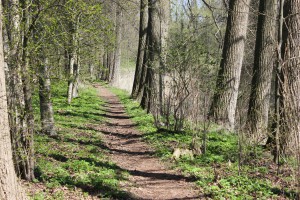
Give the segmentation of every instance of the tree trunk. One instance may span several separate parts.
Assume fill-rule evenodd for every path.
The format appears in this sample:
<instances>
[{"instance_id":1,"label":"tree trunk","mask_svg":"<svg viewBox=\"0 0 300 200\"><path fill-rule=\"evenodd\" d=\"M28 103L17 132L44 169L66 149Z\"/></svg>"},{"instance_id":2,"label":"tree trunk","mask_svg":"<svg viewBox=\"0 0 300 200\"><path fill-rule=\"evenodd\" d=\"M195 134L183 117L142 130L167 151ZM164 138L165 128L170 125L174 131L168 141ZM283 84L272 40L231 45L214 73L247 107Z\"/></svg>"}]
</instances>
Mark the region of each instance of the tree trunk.
<instances>
[{"instance_id":1,"label":"tree trunk","mask_svg":"<svg viewBox=\"0 0 300 200\"><path fill-rule=\"evenodd\" d=\"M166 63L166 48L168 32L169 14L169 1L165 0L161 0L157 1L153 0L148 0L148 24L146 44L147 44L147 52L144 53L144 64L146 64L146 69L145 84L142 98L141 103L141 107L147 110L147 112L151 112L156 116L161 114L162 103L163 83L162 73ZM143 68L142 71L142 79L139 81L143 81Z\"/></svg>"},{"instance_id":2,"label":"tree trunk","mask_svg":"<svg viewBox=\"0 0 300 200\"><path fill-rule=\"evenodd\" d=\"M158 100L158 110L161 116L162 114L163 116L163 109L164 101L163 97L164 91L164 75L167 63L167 43L169 32L170 9L170 1L160 1L160 16L159 14L160 20L160 69L158 70L159 80L158 91L159 95Z\"/></svg>"},{"instance_id":3,"label":"tree trunk","mask_svg":"<svg viewBox=\"0 0 300 200\"><path fill-rule=\"evenodd\" d=\"M140 99L142 95L143 89L140 89L143 87L145 78L142 77L146 74L141 72L146 71L142 69L146 66L142 64L145 62L143 61L146 50L147 29L148 27L148 4L147 0L141 0L140 7L140 15L139 36L139 40L136 65L134 80L131 97L134 99Z\"/></svg>"},{"instance_id":4,"label":"tree trunk","mask_svg":"<svg viewBox=\"0 0 300 200\"><path fill-rule=\"evenodd\" d=\"M103 55L103 67L101 75L101 80L106 81L108 81L108 75L109 77L108 73L109 69L108 68L108 54L106 50Z\"/></svg>"},{"instance_id":5,"label":"tree trunk","mask_svg":"<svg viewBox=\"0 0 300 200\"><path fill-rule=\"evenodd\" d=\"M15 199L21 199L19 200L27 199L18 182L14 169L13 161L12 156L12 151L11 140L9 131L8 112L7 107L6 90L5 82L4 61L3 47L2 34L2 3L0 0L0 13L1 17L0 18L0 125L1 129L0 136L0 199L6 200Z\"/></svg>"},{"instance_id":6,"label":"tree trunk","mask_svg":"<svg viewBox=\"0 0 300 200\"><path fill-rule=\"evenodd\" d=\"M122 32L122 8L118 5L117 4L116 11L116 24L115 31L116 39L115 43L114 60L114 70L112 76L111 82L113 86L117 86L119 84L119 80L121 60L121 50Z\"/></svg>"},{"instance_id":7,"label":"tree trunk","mask_svg":"<svg viewBox=\"0 0 300 200\"><path fill-rule=\"evenodd\" d=\"M42 132L43 133L52 136L56 135L56 133L54 121L54 117L52 104L51 99L51 91L50 72L50 68L48 64L47 60L46 58L44 63L40 65L39 86L40 109L41 118Z\"/></svg>"},{"instance_id":8,"label":"tree trunk","mask_svg":"<svg viewBox=\"0 0 300 200\"><path fill-rule=\"evenodd\" d=\"M248 22L249 6L250 0L230 0L229 5L229 11L227 21L226 31L223 50L222 58L216 86L216 90L213 98L213 102L210 111L210 117L218 124L223 126L229 130L233 131L235 124L235 114L236 108L239 89L240 77L244 54L244 49L246 38L247 26Z\"/></svg>"},{"instance_id":9,"label":"tree trunk","mask_svg":"<svg viewBox=\"0 0 300 200\"><path fill-rule=\"evenodd\" d=\"M79 89L79 77L80 65L80 61L79 56L77 56L77 60L75 65L74 66L74 81L72 91L72 98L77 98L79 95L78 91Z\"/></svg>"},{"instance_id":10,"label":"tree trunk","mask_svg":"<svg viewBox=\"0 0 300 200\"><path fill-rule=\"evenodd\" d=\"M115 53L116 41L113 41L113 43L108 44L107 60L108 72L108 77L107 81L111 83L114 78L115 72ZM117 18L116 20L117 8L118 4L115 2L108 4L108 12L110 13L109 17L113 25L112 33L116 34L116 24ZM117 38L116 39L117 41Z\"/></svg>"},{"instance_id":11,"label":"tree trunk","mask_svg":"<svg viewBox=\"0 0 300 200\"><path fill-rule=\"evenodd\" d=\"M156 74L160 67L160 63L161 45L160 40L161 42L161 34L160 30L161 26L159 15L161 1L150 0L148 1L149 9L148 34L149 39L148 46L149 61L147 63L147 71L146 78L145 87L141 103L141 107L149 112L153 111L153 108L155 108L158 96L158 92L157 88L158 82L158 77Z\"/></svg>"},{"instance_id":12,"label":"tree trunk","mask_svg":"<svg viewBox=\"0 0 300 200\"><path fill-rule=\"evenodd\" d=\"M251 134L257 141L261 141L263 139L267 137L268 122L268 118L270 99L270 94L271 84L275 53L274 48L275 50L276 40L275 36L276 26L276 22L277 0L260 0L259 7L259 14L258 18L256 40L253 73L251 88L251 92L248 112L247 127Z\"/></svg>"},{"instance_id":13,"label":"tree trunk","mask_svg":"<svg viewBox=\"0 0 300 200\"><path fill-rule=\"evenodd\" d=\"M35 164L34 159L34 117L32 103L31 78L29 66L29 54L28 50L29 40L29 17L28 4L27 0L22 0L21 4L23 11L23 17L22 21L27 27L24 31L22 59L22 79L24 98L25 105L24 116L26 120L27 127L23 140L23 147L25 150L26 157L20 157L25 161L25 165L22 171L22 176L27 180L31 181L35 178L34 175L34 168Z\"/></svg>"},{"instance_id":14,"label":"tree trunk","mask_svg":"<svg viewBox=\"0 0 300 200\"><path fill-rule=\"evenodd\" d=\"M107 62L109 74L108 78L108 82L111 82L113 80L115 72L114 65L115 67L114 62L114 51L109 51L107 57Z\"/></svg>"},{"instance_id":15,"label":"tree trunk","mask_svg":"<svg viewBox=\"0 0 300 200\"><path fill-rule=\"evenodd\" d=\"M280 133L279 137L281 148L281 152L284 152L284 149L287 145L296 152L298 152L296 156L299 156L300 142L300 75L300 45L300 36L299 32L300 28L300 16L299 12L300 8L300 0L286 0L284 6L284 16L285 22L283 27L282 48L282 53L283 63L279 82L280 86L279 89L281 89L279 98L281 98L280 103L279 110L280 116L282 119L277 126L280 128Z\"/></svg>"},{"instance_id":16,"label":"tree trunk","mask_svg":"<svg viewBox=\"0 0 300 200\"><path fill-rule=\"evenodd\" d=\"M9 14L13 22L9 23L8 27L10 30L10 39L9 44L10 51L8 55L9 75L9 107L10 111L9 115L9 119L11 130L11 135L15 165L18 174L27 180L34 180L34 150L33 145L34 123L34 119L32 105L32 99L28 55L29 25L28 5L26 0L19 1L11 0L8 9L11 13ZM20 9L23 13L21 22ZM20 23L24 25L22 31Z\"/></svg>"},{"instance_id":17,"label":"tree trunk","mask_svg":"<svg viewBox=\"0 0 300 200\"><path fill-rule=\"evenodd\" d=\"M75 17L74 21L70 22L71 23L70 28L71 26L71 36L70 40L71 49L69 61L69 65L68 69L69 71L68 90L68 104L71 104L71 102L73 98L73 94L75 78L76 74L73 73L76 71L77 71L76 66L78 57L77 53L78 43L78 30L79 16L78 16L76 17Z\"/></svg>"},{"instance_id":18,"label":"tree trunk","mask_svg":"<svg viewBox=\"0 0 300 200\"><path fill-rule=\"evenodd\" d=\"M72 53L70 58L69 61L69 73L68 88L68 104L72 104L71 103L73 96L72 97L73 92L74 76L74 70L75 60L74 55L75 57L74 53Z\"/></svg>"}]
</instances>

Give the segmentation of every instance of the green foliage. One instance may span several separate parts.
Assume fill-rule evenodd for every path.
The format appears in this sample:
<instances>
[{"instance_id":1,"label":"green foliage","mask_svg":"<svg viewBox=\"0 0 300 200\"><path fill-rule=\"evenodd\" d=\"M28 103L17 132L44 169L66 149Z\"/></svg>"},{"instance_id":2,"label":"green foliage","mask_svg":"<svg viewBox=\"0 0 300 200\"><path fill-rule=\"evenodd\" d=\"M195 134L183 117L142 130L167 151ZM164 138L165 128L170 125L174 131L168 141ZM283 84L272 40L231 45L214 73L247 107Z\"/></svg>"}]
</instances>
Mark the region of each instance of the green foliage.
<instances>
[{"instance_id":1,"label":"green foliage","mask_svg":"<svg viewBox=\"0 0 300 200\"><path fill-rule=\"evenodd\" d=\"M274 195L272 191L272 187L270 182L262 180L255 179L249 178L245 176L228 176L227 178L221 179L217 182L209 185L203 185L204 189L212 196L216 199L238 199L242 200L247 199L256 199L257 196L261 199L269 199Z\"/></svg>"},{"instance_id":2,"label":"green foliage","mask_svg":"<svg viewBox=\"0 0 300 200\"><path fill-rule=\"evenodd\" d=\"M80 188L86 192L97 192L100 197L117 197L124 196L124 192L119 189L119 181L127 179L128 173L109 161L105 154L107 150L102 146L101 135L95 128L102 120L102 116L101 106L103 103L99 98L95 89L91 87L82 88L80 97L74 99L73 103L69 106L66 101L66 85L63 83L56 83L53 87L53 101L56 125L58 130L58 135L55 137L49 137L45 135L36 135L35 138L36 155L37 159L35 173L38 180L45 183L48 189L55 189L65 185L71 188ZM48 193L38 193L32 199L43 199L47 197ZM52 199L64 199L62 193L55 193L56 196Z\"/></svg>"}]
</instances>

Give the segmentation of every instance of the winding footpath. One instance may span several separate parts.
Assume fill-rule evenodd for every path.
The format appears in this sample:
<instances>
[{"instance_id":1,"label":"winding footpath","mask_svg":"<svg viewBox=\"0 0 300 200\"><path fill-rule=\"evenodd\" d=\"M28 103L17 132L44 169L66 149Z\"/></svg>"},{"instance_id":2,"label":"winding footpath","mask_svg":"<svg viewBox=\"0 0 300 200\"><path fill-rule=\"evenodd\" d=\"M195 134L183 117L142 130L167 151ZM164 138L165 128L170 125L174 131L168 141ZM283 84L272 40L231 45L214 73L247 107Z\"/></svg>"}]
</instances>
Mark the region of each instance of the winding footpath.
<instances>
[{"instance_id":1,"label":"winding footpath","mask_svg":"<svg viewBox=\"0 0 300 200\"><path fill-rule=\"evenodd\" d=\"M175 171L167 169L163 163L159 161L159 159L153 156L154 151L144 142L142 140L141 134L137 130L134 123L130 120L118 98L107 89L105 87L97 85L95 86L98 90L101 97L106 103L104 107L106 113L104 117L108 118L106 123L96 128L103 133L103 140L106 147L108 148L111 160L121 168L128 171L130 175L128 181L121 184L122 189L128 192L132 198L130 199L152 200L156 199L163 200L181 200L204 199L204 197L199 195L194 186L187 177L181 175Z\"/></svg>"}]
</instances>

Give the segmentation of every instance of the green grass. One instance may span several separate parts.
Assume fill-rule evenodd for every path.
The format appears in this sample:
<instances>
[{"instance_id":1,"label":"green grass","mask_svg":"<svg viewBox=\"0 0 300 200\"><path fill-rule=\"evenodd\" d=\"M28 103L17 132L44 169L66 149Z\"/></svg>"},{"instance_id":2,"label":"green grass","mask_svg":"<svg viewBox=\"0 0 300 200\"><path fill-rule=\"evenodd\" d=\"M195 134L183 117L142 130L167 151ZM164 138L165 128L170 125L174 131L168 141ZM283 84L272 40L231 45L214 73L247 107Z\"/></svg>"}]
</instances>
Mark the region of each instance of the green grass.
<instances>
[{"instance_id":1,"label":"green grass","mask_svg":"<svg viewBox=\"0 0 300 200\"><path fill-rule=\"evenodd\" d=\"M127 112L140 130L144 133L144 140L156 148L156 155L165 160L173 162L173 167L179 170L185 174L193 177L200 190L208 197L214 199L275 199L282 195L282 190L278 189L278 186L267 179L269 171L266 166L260 166L244 163L238 175L238 158L239 154L238 141L238 137L236 134L222 133L214 131L210 131L207 135L207 150L206 154L196 156L192 159L187 157L183 157L176 161L172 158L172 154L175 147L185 148L189 148L191 144L193 136L192 131L188 130L181 132L176 132L159 130L153 125L154 121L153 117L142 110L136 102L132 101L126 92L118 89L110 88L120 99L125 106ZM257 149L258 153L255 158L248 158L258 160L265 159L262 155L262 149ZM244 153L250 150L244 149Z\"/></svg>"},{"instance_id":2,"label":"green grass","mask_svg":"<svg viewBox=\"0 0 300 200\"><path fill-rule=\"evenodd\" d=\"M53 102L56 126L58 135L54 137L49 137L45 135L38 134L35 136L36 162L36 167L35 172L37 181L46 185L47 190L51 190L55 188L60 188L65 185L71 190L75 188L80 188L86 194L92 194L101 197L107 197L121 198L126 195L119 187L120 181L127 179L128 173L117 166L113 163L108 161L105 147L102 143L101 138L101 133L94 128L103 121L101 106L103 103L97 95L97 91L91 87L87 87L80 90L80 97L73 99L72 105L68 105L66 101L66 84L58 83L53 85ZM64 193L57 194L57 197L49 197L49 192L45 191L34 195L33 199L64 199ZM35 96L35 108L38 102Z\"/></svg>"}]
</instances>

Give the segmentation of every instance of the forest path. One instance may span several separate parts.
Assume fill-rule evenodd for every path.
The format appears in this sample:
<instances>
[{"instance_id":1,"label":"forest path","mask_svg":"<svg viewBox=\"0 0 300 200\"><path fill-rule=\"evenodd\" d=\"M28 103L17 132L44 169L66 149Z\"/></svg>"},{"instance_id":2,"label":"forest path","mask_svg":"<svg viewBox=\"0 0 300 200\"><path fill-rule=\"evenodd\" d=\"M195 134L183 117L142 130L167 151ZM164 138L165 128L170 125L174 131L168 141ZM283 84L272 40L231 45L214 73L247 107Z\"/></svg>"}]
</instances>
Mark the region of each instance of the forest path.
<instances>
[{"instance_id":1,"label":"forest path","mask_svg":"<svg viewBox=\"0 0 300 200\"><path fill-rule=\"evenodd\" d=\"M156 157L152 156L154 152L149 146L149 145L142 141L142 136L136 128L134 123L130 119L130 117L126 114L123 106L116 95L112 94L109 90L102 86L94 86L98 89L100 97L107 103L104 107L106 114L107 122L96 128L104 134L103 139L104 144L108 148L111 160L121 168L125 170L130 174L129 181L121 184L124 190L128 192L133 199L150 200L154 199L165 200L180 200L201 199L197 191L193 188L194 186L189 179L172 170L167 169Z\"/></svg>"}]
</instances>

